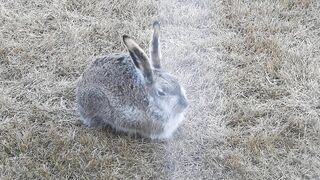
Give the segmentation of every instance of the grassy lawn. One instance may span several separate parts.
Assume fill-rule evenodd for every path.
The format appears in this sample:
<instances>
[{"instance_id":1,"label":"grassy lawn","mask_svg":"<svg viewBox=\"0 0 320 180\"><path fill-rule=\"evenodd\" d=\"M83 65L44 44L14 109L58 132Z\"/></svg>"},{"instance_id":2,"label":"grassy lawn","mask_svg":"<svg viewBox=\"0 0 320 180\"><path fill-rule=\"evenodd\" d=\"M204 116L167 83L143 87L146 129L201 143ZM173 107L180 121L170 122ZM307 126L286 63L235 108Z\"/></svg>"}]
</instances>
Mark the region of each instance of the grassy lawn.
<instances>
[{"instance_id":1,"label":"grassy lawn","mask_svg":"<svg viewBox=\"0 0 320 180\"><path fill-rule=\"evenodd\" d=\"M164 0L160 1L146 0L137 1L83 0L18 0L14 1L0 0L0 179L267 179L320 179L320 3L312 0L259 0L255 1L237 0ZM123 34L131 35L147 52L152 29L153 20L161 21L162 63L164 68L176 76L185 87L190 103L184 122L171 139L165 142L137 138L114 132L110 129L89 128L81 125L75 106L75 91L77 79L86 67L98 56L102 56L112 52L127 52L121 38Z\"/></svg>"}]
</instances>

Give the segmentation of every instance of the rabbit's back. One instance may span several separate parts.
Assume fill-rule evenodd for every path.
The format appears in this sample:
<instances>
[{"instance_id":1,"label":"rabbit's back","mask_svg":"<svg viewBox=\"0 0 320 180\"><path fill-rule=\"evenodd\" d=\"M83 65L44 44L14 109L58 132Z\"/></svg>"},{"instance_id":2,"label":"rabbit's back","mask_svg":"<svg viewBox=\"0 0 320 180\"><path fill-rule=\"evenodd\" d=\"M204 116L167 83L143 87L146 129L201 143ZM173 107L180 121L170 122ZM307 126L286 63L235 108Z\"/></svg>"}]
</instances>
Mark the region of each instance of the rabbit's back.
<instances>
[{"instance_id":1,"label":"rabbit's back","mask_svg":"<svg viewBox=\"0 0 320 180\"><path fill-rule=\"evenodd\" d=\"M146 97L144 90L141 74L137 72L133 64L130 56L122 54L112 54L104 57L96 59L84 73L81 80L79 87L84 86L85 88L89 84L95 84L103 87L107 94L110 98L114 98L121 97L121 100L124 101L128 100L129 103L134 103L135 100L138 100L139 102Z\"/></svg>"},{"instance_id":2,"label":"rabbit's back","mask_svg":"<svg viewBox=\"0 0 320 180\"><path fill-rule=\"evenodd\" d=\"M101 122L93 122L96 121L108 121L107 123L121 123L124 115L123 111L130 111L130 107L139 108L143 112L147 110L148 105L148 101L146 98L146 93L142 83L142 77L136 70L130 56L122 54L112 54L104 57L96 59L84 72L78 83L77 94L77 102L79 111L83 119L84 123L88 125L101 124Z\"/></svg>"}]
</instances>

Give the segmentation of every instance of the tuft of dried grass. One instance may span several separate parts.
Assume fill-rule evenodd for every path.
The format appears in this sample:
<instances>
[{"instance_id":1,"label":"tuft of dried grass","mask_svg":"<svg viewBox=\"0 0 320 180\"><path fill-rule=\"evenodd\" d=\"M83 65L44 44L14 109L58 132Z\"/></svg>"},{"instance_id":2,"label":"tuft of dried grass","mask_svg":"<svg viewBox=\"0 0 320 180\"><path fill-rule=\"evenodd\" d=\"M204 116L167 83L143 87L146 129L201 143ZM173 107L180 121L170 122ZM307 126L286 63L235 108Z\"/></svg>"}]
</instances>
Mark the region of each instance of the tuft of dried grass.
<instances>
[{"instance_id":1,"label":"tuft of dried grass","mask_svg":"<svg viewBox=\"0 0 320 180\"><path fill-rule=\"evenodd\" d=\"M320 106L319 19L320 5L315 1L305 0L271 1L266 0L256 1L166 0L160 1L144 0L135 2L131 1L74 0L52 1L39 0L23 1L0 1L0 169L0 179L12 178L17 179L206 179L314 179L320 178L320 127L319 122ZM185 122L172 139L166 142L151 141L115 133L110 129L87 128L79 123L74 107L76 80L94 57L114 52L127 52L121 41L122 34L128 34L134 37L143 48L147 50L151 31L150 26L154 20L160 20L162 24L162 40L163 66L175 75L186 88L190 103Z\"/></svg>"}]
</instances>

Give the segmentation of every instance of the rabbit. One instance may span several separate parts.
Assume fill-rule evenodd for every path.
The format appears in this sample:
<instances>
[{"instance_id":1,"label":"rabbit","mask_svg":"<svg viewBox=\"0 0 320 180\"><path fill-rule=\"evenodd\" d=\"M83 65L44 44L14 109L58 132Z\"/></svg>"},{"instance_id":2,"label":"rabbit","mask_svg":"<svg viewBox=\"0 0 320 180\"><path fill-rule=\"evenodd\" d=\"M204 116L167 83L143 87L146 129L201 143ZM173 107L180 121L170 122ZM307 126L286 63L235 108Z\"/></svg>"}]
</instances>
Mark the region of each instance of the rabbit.
<instances>
[{"instance_id":1,"label":"rabbit","mask_svg":"<svg viewBox=\"0 0 320 180\"><path fill-rule=\"evenodd\" d=\"M156 20L153 24L153 32L150 44L150 61L147 55L143 50L131 37L123 34L123 41L130 55L118 53L110 54L102 58L98 58L87 68L79 79L76 90L76 102L78 111L80 115L80 121L84 124L90 127L95 126L110 126L115 130L131 135L131 134L153 139L169 139L183 120L185 111L188 106L188 102L185 91L176 78L165 71L161 68L160 59L160 44L159 40L160 28L160 23Z\"/></svg>"}]
</instances>

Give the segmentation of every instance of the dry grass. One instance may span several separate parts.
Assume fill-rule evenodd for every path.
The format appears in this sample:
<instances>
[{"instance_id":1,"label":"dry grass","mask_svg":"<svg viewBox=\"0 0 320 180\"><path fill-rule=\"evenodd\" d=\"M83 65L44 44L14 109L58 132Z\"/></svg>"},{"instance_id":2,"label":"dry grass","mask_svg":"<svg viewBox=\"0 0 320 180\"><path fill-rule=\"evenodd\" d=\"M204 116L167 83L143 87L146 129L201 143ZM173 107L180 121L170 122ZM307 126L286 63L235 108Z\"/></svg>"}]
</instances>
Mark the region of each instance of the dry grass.
<instances>
[{"instance_id":1,"label":"dry grass","mask_svg":"<svg viewBox=\"0 0 320 180\"><path fill-rule=\"evenodd\" d=\"M15 1L0 0L0 179L94 179L233 179L320 179L320 173L320 51L320 3L310 0L255 1L169 0L158 1L144 0L135 2L131 1L75 0L53 1L37 0L25 1L21 0ZM114 133L109 129L87 128L78 123L78 117L74 109L75 91L76 81L86 66L94 57L117 51L126 52L120 38L122 34L132 35L146 50L151 32L150 27L154 19L159 19L162 23L163 66L177 76L185 86L191 103L185 122L172 139L167 142L155 142L145 139L137 139Z\"/></svg>"}]
</instances>

